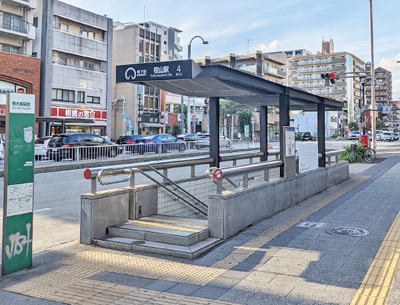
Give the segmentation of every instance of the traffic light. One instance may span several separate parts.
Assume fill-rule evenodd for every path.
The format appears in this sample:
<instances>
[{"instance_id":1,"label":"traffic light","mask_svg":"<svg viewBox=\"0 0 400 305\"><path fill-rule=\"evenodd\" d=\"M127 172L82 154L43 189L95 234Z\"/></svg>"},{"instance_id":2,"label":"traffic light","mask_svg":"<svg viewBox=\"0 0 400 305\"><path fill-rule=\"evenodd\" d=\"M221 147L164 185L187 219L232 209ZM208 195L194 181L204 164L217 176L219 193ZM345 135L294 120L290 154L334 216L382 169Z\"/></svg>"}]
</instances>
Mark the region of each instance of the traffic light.
<instances>
[{"instance_id":1,"label":"traffic light","mask_svg":"<svg viewBox=\"0 0 400 305\"><path fill-rule=\"evenodd\" d=\"M329 83L334 84L335 84L335 82L336 74L334 73L323 73L322 75L321 73L321 78L324 79L325 79L325 86L329 86Z\"/></svg>"}]
</instances>

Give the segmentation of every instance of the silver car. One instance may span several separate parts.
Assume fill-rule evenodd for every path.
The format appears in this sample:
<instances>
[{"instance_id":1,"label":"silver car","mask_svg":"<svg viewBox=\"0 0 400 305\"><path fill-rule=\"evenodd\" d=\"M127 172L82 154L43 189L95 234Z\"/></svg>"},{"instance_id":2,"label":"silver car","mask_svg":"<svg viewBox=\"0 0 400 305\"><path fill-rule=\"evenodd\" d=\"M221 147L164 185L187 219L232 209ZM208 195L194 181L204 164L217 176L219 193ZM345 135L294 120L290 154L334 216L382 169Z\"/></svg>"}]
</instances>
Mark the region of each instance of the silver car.
<instances>
[{"instance_id":1,"label":"silver car","mask_svg":"<svg viewBox=\"0 0 400 305\"><path fill-rule=\"evenodd\" d=\"M200 149L205 148L209 148L210 144L210 138L209 134L205 134L199 136L197 141L194 142L194 147L199 150ZM222 135L220 135L219 140L219 144L220 148L232 148L232 143L230 139Z\"/></svg>"}]
</instances>

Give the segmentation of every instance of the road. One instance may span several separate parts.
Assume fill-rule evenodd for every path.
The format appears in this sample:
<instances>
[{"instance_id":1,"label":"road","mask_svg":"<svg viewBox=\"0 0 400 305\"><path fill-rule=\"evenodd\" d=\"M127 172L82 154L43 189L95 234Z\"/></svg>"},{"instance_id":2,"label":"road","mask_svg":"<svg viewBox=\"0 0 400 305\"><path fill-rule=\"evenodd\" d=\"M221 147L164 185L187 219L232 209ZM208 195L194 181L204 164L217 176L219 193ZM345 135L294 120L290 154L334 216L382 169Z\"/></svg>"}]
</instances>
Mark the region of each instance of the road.
<instances>
[{"instance_id":1,"label":"road","mask_svg":"<svg viewBox=\"0 0 400 305\"><path fill-rule=\"evenodd\" d=\"M84 169L38 174L35 175L33 238L33 249L34 253L38 253L65 243L76 242L79 238L80 208L80 198L81 194L90 192L90 181L84 179L83 175ZM378 148L379 154L388 155L396 153L400 153L400 142L384 143L378 142ZM173 180L188 178L190 177L190 168L185 169L171 169L168 176ZM327 149L340 149L345 145L349 145L351 141L333 141L331 140L326 142ZM103 186L98 185L98 190L112 189L129 185L127 183L122 184ZM196 174L205 173L208 165L196 166ZM150 183L144 176L139 176L135 179L137 184ZM316 142L296 142L297 149L305 145L315 145ZM0 220L2 224L3 206L3 198L1 198L0 213ZM0 191L3 195L4 180L0 177ZM279 142L272 143L274 149L279 149ZM225 162L221 167L231 166L232 162ZM246 159L237 164L243 164L248 162ZM0 226L0 235L2 231L2 226Z\"/></svg>"}]
</instances>

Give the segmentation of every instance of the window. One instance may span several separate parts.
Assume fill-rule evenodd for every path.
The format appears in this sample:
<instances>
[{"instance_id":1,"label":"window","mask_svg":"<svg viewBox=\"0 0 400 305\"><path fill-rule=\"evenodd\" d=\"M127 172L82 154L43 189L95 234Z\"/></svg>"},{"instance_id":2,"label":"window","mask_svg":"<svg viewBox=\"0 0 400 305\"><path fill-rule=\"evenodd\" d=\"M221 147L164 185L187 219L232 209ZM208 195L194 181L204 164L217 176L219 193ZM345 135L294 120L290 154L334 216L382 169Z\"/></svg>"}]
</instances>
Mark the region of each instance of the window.
<instances>
[{"instance_id":1,"label":"window","mask_svg":"<svg viewBox=\"0 0 400 305\"><path fill-rule=\"evenodd\" d=\"M85 69L94 70L95 68L95 64L93 62L85 61L83 62L83 66Z\"/></svg>"},{"instance_id":2,"label":"window","mask_svg":"<svg viewBox=\"0 0 400 305\"><path fill-rule=\"evenodd\" d=\"M52 100L58 101L69 102L74 102L74 91L70 90L58 89L52 89Z\"/></svg>"},{"instance_id":3,"label":"window","mask_svg":"<svg viewBox=\"0 0 400 305\"><path fill-rule=\"evenodd\" d=\"M91 96L87 96L87 103L100 104L100 97Z\"/></svg>"},{"instance_id":4,"label":"window","mask_svg":"<svg viewBox=\"0 0 400 305\"><path fill-rule=\"evenodd\" d=\"M60 56L59 59L59 64L62 65L67 65L67 57Z\"/></svg>"},{"instance_id":5,"label":"window","mask_svg":"<svg viewBox=\"0 0 400 305\"><path fill-rule=\"evenodd\" d=\"M144 45L143 47L144 44L144 41L143 40L139 40L139 52L143 53L144 49Z\"/></svg>"},{"instance_id":6,"label":"window","mask_svg":"<svg viewBox=\"0 0 400 305\"><path fill-rule=\"evenodd\" d=\"M144 37L144 29L139 29L139 36Z\"/></svg>"},{"instance_id":7,"label":"window","mask_svg":"<svg viewBox=\"0 0 400 305\"><path fill-rule=\"evenodd\" d=\"M77 100L78 103L84 103L85 101L85 93L81 91L78 91Z\"/></svg>"},{"instance_id":8,"label":"window","mask_svg":"<svg viewBox=\"0 0 400 305\"><path fill-rule=\"evenodd\" d=\"M88 38L88 33L89 35L88 31L84 30L81 30L81 36L87 38Z\"/></svg>"},{"instance_id":9,"label":"window","mask_svg":"<svg viewBox=\"0 0 400 305\"><path fill-rule=\"evenodd\" d=\"M4 45L3 43L2 47L2 51L5 52L16 54L20 54L20 48L8 45Z\"/></svg>"},{"instance_id":10,"label":"window","mask_svg":"<svg viewBox=\"0 0 400 305\"><path fill-rule=\"evenodd\" d=\"M59 28L64 31L68 31L69 29L69 25L65 23L61 22L59 24Z\"/></svg>"},{"instance_id":11,"label":"window","mask_svg":"<svg viewBox=\"0 0 400 305\"><path fill-rule=\"evenodd\" d=\"M38 26L38 17L34 17L33 20L33 26L37 28Z\"/></svg>"},{"instance_id":12,"label":"window","mask_svg":"<svg viewBox=\"0 0 400 305\"><path fill-rule=\"evenodd\" d=\"M154 56L155 55L154 50L155 52L154 44L151 44L151 50L150 54Z\"/></svg>"},{"instance_id":13,"label":"window","mask_svg":"<svg viewBox=\"0 0 400 305\"><path fill-rule=\"evenodd\" d=\"M149 42L146 42L145 45L145 53L148 54L149 52Z\"/></svg>"},{"instance_id":14,"label":"window","mask_svg":"<svg viewBox=\"0 0 400 305\"><path fill-rule=\"evenodd\" d=\"M153 40L154 42L155 38L155 33L152 32L151 35L151 40Z\"/></svg>"}]
</instances>

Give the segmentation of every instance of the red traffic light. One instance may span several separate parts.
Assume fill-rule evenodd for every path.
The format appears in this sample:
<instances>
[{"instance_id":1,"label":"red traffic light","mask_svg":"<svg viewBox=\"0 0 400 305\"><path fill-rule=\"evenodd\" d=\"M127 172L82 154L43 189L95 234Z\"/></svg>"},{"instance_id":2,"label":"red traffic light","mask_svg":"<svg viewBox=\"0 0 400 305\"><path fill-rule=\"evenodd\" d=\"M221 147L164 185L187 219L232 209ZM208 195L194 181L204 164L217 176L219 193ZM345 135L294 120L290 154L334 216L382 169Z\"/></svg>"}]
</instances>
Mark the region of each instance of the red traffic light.
<instances>
[{"instance_id":1,"label":"red traffic light","mask_svg":"<svg viewBox=\"0 0 400 305\"><path fill-rule=\"evenodd\" d=\"M393 104L397 104L397 101L393 101Z\"/></svg>"},{"instance_id":2,"label":"red traffic light","mask_svg":"<svg viewBox=\"0 0 400 305\"><path fill-rule=\"evenodd\" d=\"M335 73L330 73L329 77L330 75L330 79L331 77L332 79L336 77Z\"/></svg>"}]
</instances>

